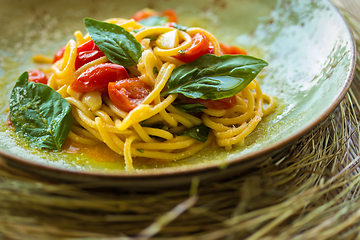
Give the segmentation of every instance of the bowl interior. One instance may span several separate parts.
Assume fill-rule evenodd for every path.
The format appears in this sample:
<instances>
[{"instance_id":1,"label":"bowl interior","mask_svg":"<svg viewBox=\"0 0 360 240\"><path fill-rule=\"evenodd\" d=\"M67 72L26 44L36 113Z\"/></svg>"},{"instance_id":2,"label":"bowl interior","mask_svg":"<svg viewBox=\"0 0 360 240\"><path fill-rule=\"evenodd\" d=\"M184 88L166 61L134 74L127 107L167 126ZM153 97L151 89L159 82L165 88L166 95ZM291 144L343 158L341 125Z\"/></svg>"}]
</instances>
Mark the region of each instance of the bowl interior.
<instances>
[{"instance_id":1,"label":"bowl interior","mask_svg":"<svg viewBox=\"0 0 360 240\"><path fill-rule=\"evenodd\" d=\"M159 173L163 171L172 172L200 169L207 167L222 167L234 162L244 161L267 154L306 133L328 115L340 101L349 86L354 69L354 45L349 29L336 9L328 1L296 0L287 1L265 0L250 0L192 1L188 0L178 1L136 1L136 5L129 1L108 0L104 1L88 0L73 1L70 6L67 1L0 1L4 7L0 8L0 21L8 23L0 26L0 83L2 91L0 98L0 152L14 157L21 161L75 171L125 174L123 158L109 153L111 161L101 162L85 154L57 153L28 148L4 123L6 119L10 92L19 75L23 72L37 67L32 61L32 55L39 53L51 56L72 37L75 30L86 31L82 19L88 17L102 20L113 17L129 17L136 11L146 7L161 11L172 7L178 12L180 24L203 27L212 32L221 42L245 47L250 54L266 60L269 64L258 79L263 91L277 97L278 103L276 111L264 119L254 132L240 145L229 151L215 148L207 149L188 159L175 162L163 162L155 161L150 164L142 160L135 161L135 167L141 169L135 174Z\"/></svg>"}]
</instances>

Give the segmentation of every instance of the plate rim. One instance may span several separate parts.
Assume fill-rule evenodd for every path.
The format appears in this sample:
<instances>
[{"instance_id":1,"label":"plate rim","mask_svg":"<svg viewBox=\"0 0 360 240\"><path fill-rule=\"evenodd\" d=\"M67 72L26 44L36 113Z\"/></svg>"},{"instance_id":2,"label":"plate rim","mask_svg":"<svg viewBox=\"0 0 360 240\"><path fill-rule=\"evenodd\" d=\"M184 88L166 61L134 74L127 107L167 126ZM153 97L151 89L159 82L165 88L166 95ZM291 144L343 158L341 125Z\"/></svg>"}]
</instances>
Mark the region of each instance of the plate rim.
<instances>
[{"instance_id":1,"label":"plate rim","mask_svg":"<svg viewBox=\"0 0 360 240\"><path fill-rule=\"evenodd\" d=\"M154 169L143 169L139 171L112 173L92 172L88 171L67 169L30 161L24 158L12 155L0 149L0 160L4 157L8 160L14 160L18 163L26 165L33 168L39 168L43 170L67 174L79 176L82 175L93 178L116 179L133 179L156 178L162 178L180 176L193 175L197 173L202 173L212 171L222 170L223 163L215 163L183 166L175 168L176 167L169 167ZM345 27L350 38L351 49L350 70L346 78L346 83L338 96L326 110L326 111L304 128L292 135L278 142L272 144L260 150L227 160L225 169L236 165L251 161L253 159L263 157L268 155L270 158L276 150L281 150L293 143L297 140L305 135L326 119L331 114L344 98L350 87L356 71L356 44L350 27L345 18L341 13L339 9L335 7L333 3L328 0L325 0L332 8Z\"/></svg>"}]
</instances>

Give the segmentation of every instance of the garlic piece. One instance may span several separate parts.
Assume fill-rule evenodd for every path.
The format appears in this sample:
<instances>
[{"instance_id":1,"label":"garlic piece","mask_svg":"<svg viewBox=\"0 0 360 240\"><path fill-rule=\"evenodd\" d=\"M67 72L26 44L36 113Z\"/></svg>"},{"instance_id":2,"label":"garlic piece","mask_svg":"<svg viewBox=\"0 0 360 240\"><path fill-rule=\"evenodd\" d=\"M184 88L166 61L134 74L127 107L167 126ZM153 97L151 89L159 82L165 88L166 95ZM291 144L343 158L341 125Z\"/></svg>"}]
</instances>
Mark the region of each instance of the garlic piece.
<instances>
[{"instance_id":1,"label":"garlic piece","mask_svg":"<svg viewBox=\"0 0 360 240\"><path fill-rule=\"evenodd\" d=\"M102 100L101 93L97 91L92 91L94 92L88 92L84 94L83 93L82 99L81 99L83 103L87 105L92 111L95 111L100 109L102 105Z\"/></svg>"},{"instance_id":2,"label":"garlic piece","mask_svg":"<svg viewBox=\"0 0 360 240\"><path fill-rule=\"evenodd\" d=\"M163 49L169 49L174 48L179 46L179 37L178 30L175 29L175 30L170 31L160 35L156 41L157 46Z\"/></svg>"}]
</instances>

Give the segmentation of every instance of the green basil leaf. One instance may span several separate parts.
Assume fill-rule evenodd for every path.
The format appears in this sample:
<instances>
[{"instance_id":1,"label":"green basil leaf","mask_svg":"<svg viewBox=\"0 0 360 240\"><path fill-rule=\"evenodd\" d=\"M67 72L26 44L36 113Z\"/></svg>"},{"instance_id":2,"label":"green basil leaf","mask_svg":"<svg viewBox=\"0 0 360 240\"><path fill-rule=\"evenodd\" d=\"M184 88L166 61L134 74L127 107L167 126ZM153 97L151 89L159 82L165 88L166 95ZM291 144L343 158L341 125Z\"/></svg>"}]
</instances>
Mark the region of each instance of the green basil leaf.
<instances>
[{"instance_id":1,"label":"green basil leaf","mask_svg":"<svg viewBox=\"0 0 360 240\"><path fill-rule=\"evenodd\" d=\"M257 58L245 55L230 55L216 56L211 54L207 54L200 57L196 60L187 64L182 65L176 68L172 73L170 78L167 82L167 90L162 93L162 97L172 93L180 93L190 98L210 99L215 100L233 96L247 86L259 73L264 67L268 65L265 61Z\"/></svg>"},{"instance_id":2,"label":"green basil leaf","mask_svg":"<svg viewBox=\"0 0 360 240\"><path fill-rule=\"evenodd\" d=\"M31 147L45 148L61 150L61 147L70 131L72 123L72 110L70 105L66 99L62 98L60 94L48 86L43 84L38 83L28 82L28 73L24 72L17 81L11 93L10 100L10 118L14 126L17 133L28 140Z\"/></svg>"},{"instance_id":3,"label":"green basil leaf","mask_svg":"<svg viewBox=\"0 0 360 240\"><path fill-rule=\"evenodd\" d=\"M179 30L184 31L188 30L189 28L189 27L178 24L173 22L172 24L171 22L171 26Z\"/></svg>"},{"instance_id":4,"label":"green basil leaf","mask_svg":"<svg viewBox=\"0 0 360 240\"><path fill-rule=\"evenodd\" d=\"M211 129L204 125L197 125L199 126L195 126L183 132L177 134L180 135L184 135L189 136L196 139L201 142L206 142L210 130Z\"/></svg>"},{"instance_id":5,"label":"green basil leaf","mask_svg":"<svg viewBox=\"0 0 360 240\"><path fill-rule=\"evenodd\" d=\"M203 112L204 109L208 109L205 106L199 103L191 104L180 103L178 104L174 104L175 107L187 113L198 113Z\"/></svg>"},{"instance_id":6,"label":"green basil leaf","mask_svg":"<svg viewBox=\"0 0 360 240\"><path fill-rule=\"evenodd\" d=\"M155 41L159 38L158 37L157 35L155 35L151 36L145 37L145 39L149 39L151 41Z\"/></svg>"},{"instance_id":7,"label":"green basil leaf","mask_svg":"<svg viewBox=\"0 0 360 240\"><path fill-rule=\"evenodd\" d=\"M87 29L92 39L99 48L111 62L117 64L121 65L125 67L129 67L139 62L142 54L142 48L140 43L136 40L134 36L125 29L118 25L99 21L85 17L84 21Z\"/></svg>"},{"instance_id":8,"label":"green basil leaf","mask_svg":"<svg viewBox=\"0 0 360 240\"><path fill-rule=\"evenodd\" d=\"M141 24L145 26L151 27L152 26L163 26L170 21L168 19L167 17L153 16L151 17L149 17L138 22Z\"/></svg>"},{"instance_id":9,"label":"green basil leaf","mask_svg":"<svg viewBox=\"0 0 360 240\"><path fill-rule=\"evenodd\" d=\"M141 29L136 29L130 31L133 33L138 33L146 29L147 28L139 28Z\"/></svg>"}]
</instances>

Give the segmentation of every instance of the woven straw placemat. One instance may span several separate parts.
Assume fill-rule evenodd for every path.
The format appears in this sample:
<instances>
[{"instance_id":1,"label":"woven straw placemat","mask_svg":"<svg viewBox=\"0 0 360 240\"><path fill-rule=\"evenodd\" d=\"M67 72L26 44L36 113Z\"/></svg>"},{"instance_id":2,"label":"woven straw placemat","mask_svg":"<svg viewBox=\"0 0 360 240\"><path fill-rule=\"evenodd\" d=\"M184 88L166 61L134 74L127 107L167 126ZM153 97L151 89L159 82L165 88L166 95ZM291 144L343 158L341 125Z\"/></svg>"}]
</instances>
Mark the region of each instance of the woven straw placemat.
<instances>
[{"instance_id":1,"label":"woven straw placemat","mask_svg":"<svg viewBox=\"0 0 360 240\"><path fill-rule=\"evenodd\" d=\"M332 114L320 125L291 148L259 166L246 174L240 174L232 179L200 185L195 178L190 189L174 189L155 192L127 192L117 189L91 185L53 182L12 168L0 161L0 239L121 239L141 239L184 240L201 239L205 240L222 239L360 239L360 178L359 174L360 155L359 103L360 95L360 67L354 82L345 98ZM354 30L354 36L359 41L360 25L350 13L343 10Z\"/></svg>"}]
</instances>

